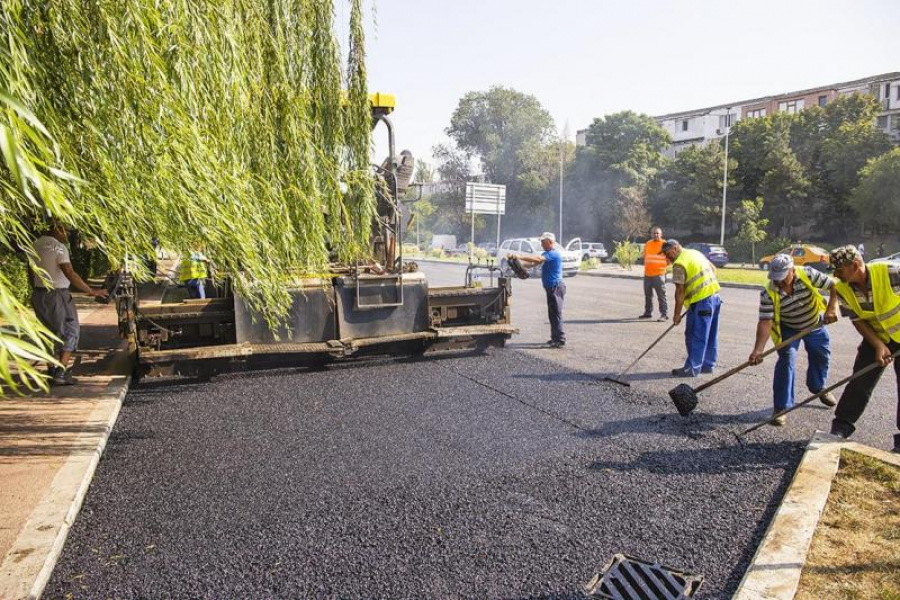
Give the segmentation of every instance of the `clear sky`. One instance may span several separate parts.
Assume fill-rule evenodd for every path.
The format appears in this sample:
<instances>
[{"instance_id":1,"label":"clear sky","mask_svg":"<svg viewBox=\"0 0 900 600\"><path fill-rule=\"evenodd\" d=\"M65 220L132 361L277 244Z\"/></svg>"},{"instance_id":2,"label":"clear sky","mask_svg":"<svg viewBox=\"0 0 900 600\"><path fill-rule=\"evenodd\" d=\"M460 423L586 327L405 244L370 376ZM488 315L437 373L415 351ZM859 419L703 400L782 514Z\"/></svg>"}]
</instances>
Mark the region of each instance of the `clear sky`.
<instances>
[{"instance_id":1,"label":"clear sky","mask_svg":"<svg viewBox=\"0 0 900 600\"><path fill-rule=\"evenodd\" d=\"M560 130L568 120L572 139L576 130L588 126L593 118L625 109L656 115L855 79L900 70L900 0L748 0L741 2L634 0L378 0L368 0L366 23L370 91L395 93L398 104L393 120L397 128L398 150L409 147L416 157L431 161L431 146L442 140L452 112L463 94L501 84L534 95L551 114ZM338 0L338 20L347 15L347 8Z\"/></svg>"}]
</instances>

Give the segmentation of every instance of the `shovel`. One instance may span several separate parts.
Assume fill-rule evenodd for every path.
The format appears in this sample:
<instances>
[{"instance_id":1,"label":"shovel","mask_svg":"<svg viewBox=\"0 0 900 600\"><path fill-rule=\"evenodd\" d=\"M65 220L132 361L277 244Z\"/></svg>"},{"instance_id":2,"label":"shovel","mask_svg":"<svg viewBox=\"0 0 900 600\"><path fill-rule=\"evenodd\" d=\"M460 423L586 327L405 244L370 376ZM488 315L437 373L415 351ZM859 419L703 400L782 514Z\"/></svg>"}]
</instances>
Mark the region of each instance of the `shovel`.
<instances>
[{"instance_id":1,"label":"shovel","mask_svg":"<svg viewBox=\"0 0 900 600\"><path fill-rule=\"evenodd\" d=\"M695 388L683 382L668 392L681 417L688 416L696 407L698 403L697 394L702 391L726 379L753 364L748 360L717 377ZM761 359L783 348L817 330L821 326L817 326L802 330L791 337L761 354Z\"/></svg>"},{"instance_id":2,"label":"shovel","mask_svg":"<svg viewBox=\"0 0 900 600\"><path fill-rule=\"evenodd\" d=\"M787 414L819 398L823 395L881 366L880 361L876 361L845 378L796 404L790 408L786 409L775 414L770 418L747 429L736 435L740 441L741 437L772 422L777 418ZM900 354L900 349L891 354L891 359L896 359Z\"/></svg>"},{"instance_id":3,"label":"shovel","mask_svg":"<svg viewBox=\"0 0 900 600\"><path fill-rule=\"evenodd\" d=\"M659 337L616 377L605 376L603 380L614 382L627 387L630 387L630 383L623 379L626 374L677 325L673 322ZM681 316L682 320L687 313L687 312L686 310Z\"/></svg>"}]
</instances>

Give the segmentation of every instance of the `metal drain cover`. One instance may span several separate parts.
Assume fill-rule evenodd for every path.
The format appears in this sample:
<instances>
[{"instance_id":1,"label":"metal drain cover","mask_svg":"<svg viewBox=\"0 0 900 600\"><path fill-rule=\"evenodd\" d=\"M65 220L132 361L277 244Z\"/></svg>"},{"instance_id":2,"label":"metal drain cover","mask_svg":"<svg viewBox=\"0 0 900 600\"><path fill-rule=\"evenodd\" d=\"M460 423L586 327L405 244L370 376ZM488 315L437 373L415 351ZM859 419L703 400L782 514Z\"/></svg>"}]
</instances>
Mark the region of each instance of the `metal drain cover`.
<instances>
[{"instance_id":1,"label":"metal drain cover","mask_svg":"<svg viewBox=\"0 0 900 600\"><path fill-rule=\"evenodd\" d=\"M589 595L615 600L636 600L679 599L692 598L702 584L703 577L675 569L656 563L649 562L622 554L616 554L603 570L586 585L586 590Z\"/></svg>"}]
</instances>

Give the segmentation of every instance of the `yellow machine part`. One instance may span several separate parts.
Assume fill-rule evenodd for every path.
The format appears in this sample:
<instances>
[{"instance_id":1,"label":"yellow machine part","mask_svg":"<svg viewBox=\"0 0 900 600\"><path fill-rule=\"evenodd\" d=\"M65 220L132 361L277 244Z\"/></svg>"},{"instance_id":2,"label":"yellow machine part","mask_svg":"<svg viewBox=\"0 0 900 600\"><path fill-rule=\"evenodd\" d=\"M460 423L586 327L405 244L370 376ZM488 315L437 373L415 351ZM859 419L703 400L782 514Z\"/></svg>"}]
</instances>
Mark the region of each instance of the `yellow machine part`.
<instances>
[{"instance_id":1,"label":"yellow machine part","mask_svg":"<svg viewBox=\"0 0 900 600\"><path fill-rule=\"evenodd\" d=\"M395 95L378 92L376 93L369 94L369 101L373 111L381 112L384 114L390 114L396 107L396 99Z\"/></svg>"}]
</instances>

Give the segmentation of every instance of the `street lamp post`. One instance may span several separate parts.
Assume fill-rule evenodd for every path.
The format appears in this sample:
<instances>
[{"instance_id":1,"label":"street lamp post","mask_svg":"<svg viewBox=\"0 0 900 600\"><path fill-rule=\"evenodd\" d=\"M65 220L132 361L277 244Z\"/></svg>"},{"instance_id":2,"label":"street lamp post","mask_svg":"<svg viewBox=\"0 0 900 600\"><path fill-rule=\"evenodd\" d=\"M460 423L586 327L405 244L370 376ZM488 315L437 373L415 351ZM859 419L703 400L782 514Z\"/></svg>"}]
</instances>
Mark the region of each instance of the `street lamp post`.
<instances>
[{"instance_id":1,"label":"street lamp post","mask_svg":"<svg viewBox=\"0 0 900 600\"><path fill-rule=\"evenodd\" d=\"M561 134L560 147L560 176L559 199L559 243L563 244L563 195L564 187L563 183L564 177L564 170L565 150L569 132L569 125L567 120Z\"/></svg>"},{"instance_id":2,"label":"street lamp post","mask_svg":"<svg viewBox=\"0 0 900 600\"><path fill-rule=\"evenodd\" d=\"M731 107L728 107L725 121L726 125L725 130L725 148L723 182L722 212L721 219L720 245L724 246L725 230L726 212L728 177L728 162L729 138L731 123Z\"/></svg>"}]
</instances>

